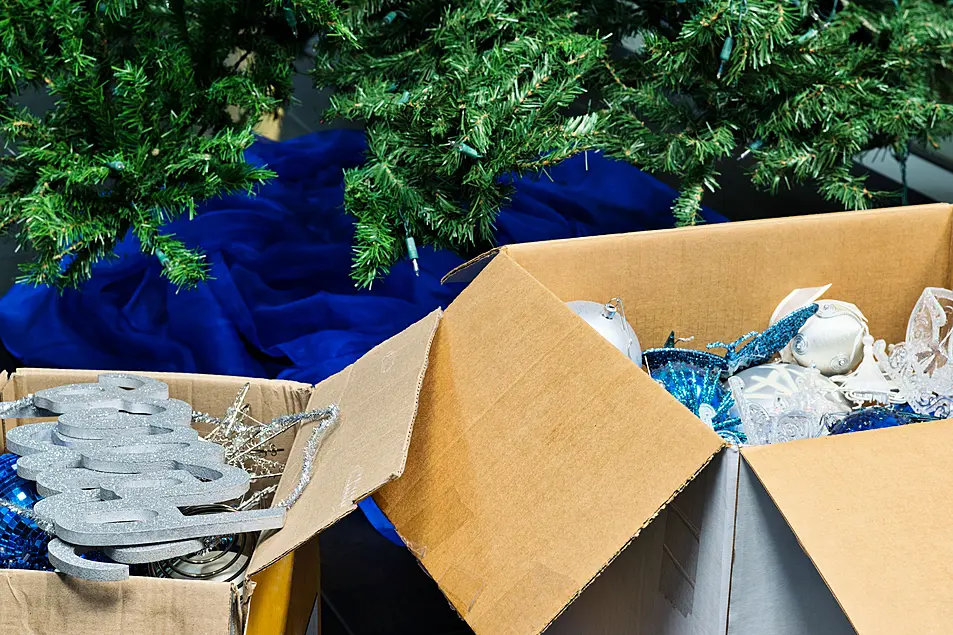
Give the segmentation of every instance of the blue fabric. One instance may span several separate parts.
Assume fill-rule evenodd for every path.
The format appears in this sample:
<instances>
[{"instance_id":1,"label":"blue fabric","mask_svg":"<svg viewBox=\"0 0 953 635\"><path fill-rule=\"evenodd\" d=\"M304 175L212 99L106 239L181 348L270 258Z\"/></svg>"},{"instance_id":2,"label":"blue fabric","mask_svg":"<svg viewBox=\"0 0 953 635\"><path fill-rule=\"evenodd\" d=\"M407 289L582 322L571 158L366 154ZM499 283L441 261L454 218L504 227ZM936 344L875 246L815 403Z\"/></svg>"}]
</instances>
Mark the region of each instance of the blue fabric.
<instances>
[{"instance_id":1,"label":"blue fabric","mask_svg":"<svg viewBox=\"0 0 953 635\"><path fill-rule=\"evenodd\" d=\"M234 196L208 202L194 221L178 221L169 229L183 240L207 251L214 279L194 290L177 292L161 277L157 259L141 254L132 236L118 247L119 260L97 267L94 278L81 289L58 294L51 289L16 286L0 301L0 337L9 351L26 366L194 372L283 378L315 383L346 367L371 348L454 298L458 285L442 286L439 278L464 260L449 252L420 248L421 276L415 279L408 261L401 262L371 290L356 290L349 277L352 218L343 213L342 170L361 164L365 144L361 131L327 131L280 143L261 140L249 152L250 161L268 165L280 175L254 198ZM511 205L497 218L497 240L501 244L671 227L674 190L634 167L590 153L565 162L550 171L550 178L519 179ZM722 222L725 218L706 210L708 222Z\"/></svg>"}]
</instances>

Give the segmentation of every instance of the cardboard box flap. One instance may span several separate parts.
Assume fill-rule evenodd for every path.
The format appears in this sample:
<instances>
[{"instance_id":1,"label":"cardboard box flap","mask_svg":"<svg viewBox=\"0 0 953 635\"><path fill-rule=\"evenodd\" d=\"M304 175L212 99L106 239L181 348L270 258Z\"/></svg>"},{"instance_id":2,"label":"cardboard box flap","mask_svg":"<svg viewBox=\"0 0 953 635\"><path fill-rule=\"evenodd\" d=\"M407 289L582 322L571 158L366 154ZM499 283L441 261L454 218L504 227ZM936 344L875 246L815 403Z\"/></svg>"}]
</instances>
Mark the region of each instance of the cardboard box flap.
<instances>
[{"instance_id":1,"label":"cardboard box flap","mask_svg":"<svg viewBox=\"0 0 953 635\"><path fill-rule=\"evenodd\" d=\"M953 468L953 419L819 439L743 449L743 454L811 559L859 635L894 635L905 633L947 635L953 626L953 542L950 523L953 518L953 490L949 487Z\"/></svg>"},{"instance_id":2,"label":"cardboard box flap","mask_svg":"<svg viewBox=\"0 0 953 635\"><path fill-rule=\"evenodd\" d=\"M776 305L794 289L835 283L825 298L847 300L861 307L868 318L872 334L893 343L903 340L909 314L925 286L947 287L953 277L953 207L948 203L861 212L847 212L510 245L504 252L562 300L606 300L620 296L625 302L625 312L644 348L661 346L672 329L680 336L695 336L692 346L700 348L711 341L731 341L748 331L765 329Z\"/></svg>"},{"instance_id":3,"label":"cardboard box flap","mask_svg":"<svg viewBox=\"0 0 953 635\"><path fill-rule=\"evenodd\" d=\"M428 365L430 347L442 312L437 310L399 334L374 348L349 367L316 386L309 404L310 409L323 408L334 402L340 409L340 420L319 450L310 482L298 502L289 510L284 527L261 541L252 559L250 573L258 572L274 562L344 516L356 507L356 502L366 497L390 480L398 478L403 472L418 404L419 390ZM293 489L299 478L303 448L315 423L302 426L298 432L275 497L278 501Z\"/></svg>"},{"instance_id":4,"label":"cardboard box flap","mask_svg":"<svg viewBox=\"0 0 953 635\"><path fill-rule=\"evenodd\" d=\"M405 475L380 490L374 497L421 563L476 633L516 635L539 633L587 586L723 446L720 438L504 253L500 253L448 308L434 342L431 369L426 376Z\"/></svg>"}]
</instances>

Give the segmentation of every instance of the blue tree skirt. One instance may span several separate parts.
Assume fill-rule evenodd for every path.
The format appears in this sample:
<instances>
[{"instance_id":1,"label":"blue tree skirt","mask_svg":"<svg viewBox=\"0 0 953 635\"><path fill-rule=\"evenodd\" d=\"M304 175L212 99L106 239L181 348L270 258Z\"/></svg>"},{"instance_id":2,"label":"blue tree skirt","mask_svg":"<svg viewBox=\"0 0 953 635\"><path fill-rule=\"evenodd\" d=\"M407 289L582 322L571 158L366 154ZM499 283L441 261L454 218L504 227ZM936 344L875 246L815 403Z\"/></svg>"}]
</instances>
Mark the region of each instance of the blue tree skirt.
<instances>
[{"instance_id":1,"label":"blue tree skirt","mask_svg":"<svg viewBox=\"0 0 953 635\"><path fill-rule=\"evenodd\" d=\"M177 292L161 276L158 260L140 253L137 241L131 236L118 248L119 260L96 267L94 278L80 290L58 294L55 290L17 285L0 300L0 337L8 350L26 366L186 372L281 378L316 383L346 367L378 343L394 335L439 306L448 306L460 288L440 286L440 277L464 260L449 252L420 248L421 277L415 278L408 261L397 264L389 276L369 290L356 290L350 278L352 218L343 213L342 170L360 164L365 146L362 132L338 130L316 133L281 143L260 140L249 152L250 160L267 165L280 175L254 198L234 196L208 202L193 222L177 221L169 230L191 245L199 245L207 252L214 279L197 289ZM590 153L588 157L578 156L552 169L549 177L519 179L512 204L497 219L497 241L502 244L672 227L673 189L631 166ZM723 222L724 217L705 211L708 222Z\"/></svg>"}]
</instances>

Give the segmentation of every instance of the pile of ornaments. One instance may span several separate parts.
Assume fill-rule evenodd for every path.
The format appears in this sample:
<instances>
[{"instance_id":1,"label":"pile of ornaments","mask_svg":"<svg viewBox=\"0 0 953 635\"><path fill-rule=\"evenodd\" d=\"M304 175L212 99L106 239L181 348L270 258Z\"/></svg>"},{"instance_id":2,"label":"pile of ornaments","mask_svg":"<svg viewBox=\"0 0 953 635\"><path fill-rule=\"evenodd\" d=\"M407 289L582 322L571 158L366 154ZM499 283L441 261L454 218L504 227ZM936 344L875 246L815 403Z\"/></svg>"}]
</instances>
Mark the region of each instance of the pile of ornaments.
<instances>
[{"instance_id":1,"label":"pile of ornaments","mask_svg":"<svg viewBox=\"0 0 953 635\"><path fill-rule=\"evenodd\" d=\"M673 333L663 347L643 350L618 297L604 304L588 301L574 301L566 304L624 354L641 366L663 387L726 440L736 444L760 445L953 417L953 291L932 287L925 289L911 312L904 342L891 345L870 335L867 319L857 306L840 300L822 299L832 285L794 290L776 308L765 331L748 333L729 343L712 342L705 351L681 348ZM723 356L710 351L724 348Z\"/></svg>"},{"instance_id":2,"label":"pile of ornaments","mask_svg":"<svg viewBox=\"0 0 953 635\"><path fill-rule=\"evenodd\" d=\"M5 434L9 454L0 455L0 568L52 570L88 580L115 581L138 575L242 582L258 532L282 528L286 515L310 481L319 446L338 419L337 406L277 417L268 423L254 420L244 399L249 387L245 384L222 420L193 410L189 403L170 398L167 384L154 379L123 373L104 373L92 384L74 384L41 390L21 401L0 403L0 415L6 418L58 417L54 421L15 426ZM305 446L299 475L292 491L267 509L263 505L277 485L252 490L251 483L280 477L284 465L260 456L279 435L305 422L316 422ZM202 439L192 424L199 421L216 426Z\"/></svg>"}]
</instances>

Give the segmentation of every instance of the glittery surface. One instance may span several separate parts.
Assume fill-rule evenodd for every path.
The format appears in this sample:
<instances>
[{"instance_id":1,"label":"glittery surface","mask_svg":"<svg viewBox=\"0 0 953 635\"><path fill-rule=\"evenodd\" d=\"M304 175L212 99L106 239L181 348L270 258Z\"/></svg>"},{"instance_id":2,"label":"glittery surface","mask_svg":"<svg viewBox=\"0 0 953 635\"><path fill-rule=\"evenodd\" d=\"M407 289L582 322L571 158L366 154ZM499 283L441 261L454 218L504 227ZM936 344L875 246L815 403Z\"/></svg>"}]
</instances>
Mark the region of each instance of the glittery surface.
<instances>
[{"instance_id":1,"label":"glittery surface","mask_svg":"<svg viewBox=\"0 0 953 635\"><path fill-rule=\"evenodd\" d=\"M649 366L650 375L682 404L723 437L733 442L744 442L745 438L740 426L741 420L732 414L734 403L732 395L720 380L722 369L716 365L699 366L683 360L699 357L690 355L681 360L667 361L664 365L655 367ZM686 349L653 349L677 351L684 353L700 353ZM703 361L710 364L710 354L701 353Z\"/></svg>"},{"instance_id":2,"label":"glittery surface","mask_svg":"<svg viewBox=\"0 0 953 635\"><path fill-rule=\"evenodd\" d=\"M722 373L727 367L726 361L718 355L701 351L671 347L647 349L643 354L643 360L650 374L655 376L653 372L662 369L669 363L689 365L701 369L715 369Z\"/></svg>"},{"instance_id":3,"label":"glittery surface","mask_svg":"<svg viewBox=\"0 0 953 635\"><path fill-rule=\"evenodd\" d=\"M852 412L841 419L832 419L830 434L839 434L892 427L924 421L934 420L932 417L920 415L912 412L905 412L897 409L874 406Z\"/></svg>"},{"instance_id":4,"label":"glittery surface","mask_svg":"<svg viewBox=\"0 0 953 635\"><path fill-rule=\"evenodd\" d=\"M339 411L336 404L332 404L323 416L323 420L314 427L303 450L301 471L294 487L291 492L280 501L276 503L274 507L289 508L294 505L310 482L313 474L314 461L321 446L329 433L339 421Z\"/></svg>"},{"instance_id":5,"label":"glittery surface","mask_svg":"<svg viewBox=\"0 0 953 635\"><path fill-rule=\"evenodd\" d=\"M793 339L800 329L818 310L818 304L811 304L787 315L759 334L755 332L747 334L732 343L716 342L708 345L709 348L726 348L725 362L727 366L726 377L734 374L741 370L768 362ZM739 348L743 342L748 342Z\"/></svg>"},{"instance_id":6,"label":"glittery surface","mask_svg":"<svg viewBox=\"0 0 953 635\"><path fill-rule=\"evenodd\" d=\"M16 475L15 464L18 457L12 454L1 454L0 459L0 500L7 504L0 507L0 568L8 568L46 570L51 569L46 553L49 536L27 515L39 497L29 482Z\"/></svg>"}]
</instances>

